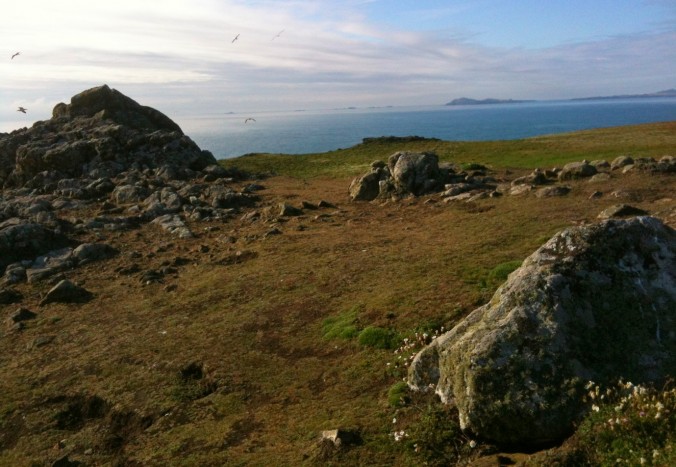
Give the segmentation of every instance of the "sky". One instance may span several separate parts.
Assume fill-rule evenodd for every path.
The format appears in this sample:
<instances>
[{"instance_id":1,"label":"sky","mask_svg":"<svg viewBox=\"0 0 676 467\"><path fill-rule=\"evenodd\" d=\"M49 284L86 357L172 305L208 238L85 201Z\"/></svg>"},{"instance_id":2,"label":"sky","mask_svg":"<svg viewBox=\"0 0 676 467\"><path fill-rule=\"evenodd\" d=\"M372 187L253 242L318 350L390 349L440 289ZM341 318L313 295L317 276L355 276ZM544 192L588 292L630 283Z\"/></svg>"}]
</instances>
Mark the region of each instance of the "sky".
<instances>
[{"instance_id":1,"label":"sky","mask_svg":"<svg viewBox=\"0 0 676 467\"><path fill-rule=\"evenodd\" d=\"M120 0L105 2L86 0L3 0L0 34L0 131L10 131L50 117L53 106L88 88L107 84L142 104L156 108L172 118L238 112L383 106L441 105L455 98L554 99L653 92L676 87L676 0L184 0ZM16 112L19 105L29 109L26 115Z\"/></svg>"}]
</instances>

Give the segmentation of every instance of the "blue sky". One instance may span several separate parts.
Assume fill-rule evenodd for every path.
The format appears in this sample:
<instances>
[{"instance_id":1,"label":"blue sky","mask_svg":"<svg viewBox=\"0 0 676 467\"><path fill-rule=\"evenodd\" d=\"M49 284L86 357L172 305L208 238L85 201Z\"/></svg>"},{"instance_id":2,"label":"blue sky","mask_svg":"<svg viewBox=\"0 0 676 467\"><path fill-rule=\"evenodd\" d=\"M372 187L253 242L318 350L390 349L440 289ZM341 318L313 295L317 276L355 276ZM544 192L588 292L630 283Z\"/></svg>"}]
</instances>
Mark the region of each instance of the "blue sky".
<instances>
[{"instance_id":1,"label":"blue sky","mask_svg":"<svg viewBox=\"0 0 676 467\"><path fill-rule=\"evenodd\" d=\"M50 117L53 106L88 88L106 83L143 104L153 106L173 118L232 111L239 112L389 105L440 105L456 97L535 99L557 99L599 95L644 93L676 87L676 0L473 0L445 1L423 0L183 0L94 2L90 0L21 0L4 6L0 41L0 131L8 131ZM29 109L27 116L16 112L18 105Z\"/></svg>"}]
</instances>

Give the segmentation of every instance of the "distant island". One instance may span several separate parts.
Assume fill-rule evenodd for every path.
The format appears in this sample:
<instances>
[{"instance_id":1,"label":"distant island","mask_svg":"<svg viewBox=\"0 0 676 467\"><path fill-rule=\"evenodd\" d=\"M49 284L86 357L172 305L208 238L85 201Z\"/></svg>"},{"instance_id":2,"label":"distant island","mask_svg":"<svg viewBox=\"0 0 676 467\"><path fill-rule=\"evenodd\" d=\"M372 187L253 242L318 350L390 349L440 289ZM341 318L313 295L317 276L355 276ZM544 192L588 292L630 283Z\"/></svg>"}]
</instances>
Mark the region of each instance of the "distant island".
<instances>
[{"instance_id":1,"label":"distant island","mask_svg":"<svg viewBox=\"0 0 676 467\"><path fill-rule=\"evenodd\" d=\"M535 102L530 100L517 100L509 99L505 100L501 99L488 98L479 100L470 98L462 97L453 100L444 105L452 106L459 105L475 105L498 104L509 104L516 103Z\"/></svg>"},{"instance_id":2,"label":"distant island","mask_svg":"<svg viewBox=\"0 0 676 467\"><path fill-rule=\"evenodd\" d=\"M598 96L568 99L568 101L606 100L625 99L659 98L662 97L676 97L676 89L673 88L657 92L643 94L600 96ZM539 102L535 100L496 99L492 98L480 99L475 99L463 97L452 100L444 105L448 106L469 105L504 104L508 104L532 102Z\"/></svg>"}]
</instances>

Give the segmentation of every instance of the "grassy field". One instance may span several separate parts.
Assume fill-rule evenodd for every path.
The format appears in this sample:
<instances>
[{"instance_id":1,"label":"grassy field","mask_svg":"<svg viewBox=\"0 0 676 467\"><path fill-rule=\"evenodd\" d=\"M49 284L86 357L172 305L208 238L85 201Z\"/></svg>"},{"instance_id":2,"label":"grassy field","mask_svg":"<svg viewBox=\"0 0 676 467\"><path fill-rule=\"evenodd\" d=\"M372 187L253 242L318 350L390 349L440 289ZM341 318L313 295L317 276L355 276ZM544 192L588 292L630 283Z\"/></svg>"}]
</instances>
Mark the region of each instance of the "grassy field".
<instances>
[{"instance_id":1,"label":"grassy field","mask_svg":"<svg viewBox=\"0 0 676 467\"><path fill-rule=\"evenodd\" d=\"M386 138L376 139L353 147L320 154L292 155L270 154L252 154L237 158L224 160L222 164L260 173L271 173L301 178L354 176L365 172L373 160L386 160L389 155L399 150L436 152L441 162L464 163L476 162L496 168L521 168L552 167L572 161L615 158L619 155L631 154L637 157L659 157L666 154L673 154L676 125L675 121L655 124L617 127L507 141L467 142L428 140L409 142L391 142Z\"/></svg>"},{"instance_id":2,"label":"grassy field","mask_svg":"<svg viewBox=\"0 0 676 467\"><path fill-rule=\"evenodd\" d=\"M116 258L68 272L68 276L96 294L92 303L37 305L50 284L20 285L24 306L39 314L21 333L3 329L0 342L0 465L47 465L64 456L91 465L175 465L179 466L258 465L369 465L398 466L447 464L454 460L497 466L498 455L536 466L591 458L592 435L576 438L550 452L502 454L483 443L475 446L446 419L453 411L417 395L400 405L406 360L419 346L394 353L405 342L451 327L490 296L507 272L561 228L594 220L607 206L627 201L676 226L675 176L643 173L615 174L606 182L572 181L570 195L563 197L506 196L469 203L445 204L434 195L395 202L351 203L347 196L348 183L374 160L385 159L396 150L435 151L444 162L485 164L504 183L537 167L554 167L573 160L672 155L676 146L676 122L590 131L515 141L476 143L429 141L394 143L381 140L330 153L298 156L254 155L223 161L223 165L277 176L263 178L258 221L241 215L222 223L191 223L196 239L173 239L154 226L81 238L107 242L122 251ZM333 451L319 444L322 431L339 428L359 434L357 443ZM145 270L178 265L161 283L146 283L123 272L134 261ZM300 206L301 202L329 201L336 208L306 209L300 217L279 217L279 202ZM654 441L661 451L654 464L666 459L662 441ZM17 306L3 306L3 320ZM589 199L595 190L605 193L600 199ZM53 337L45 346L37 338ZM588 433L598 434L590 420Z\"/></svg>"}]
</instances>

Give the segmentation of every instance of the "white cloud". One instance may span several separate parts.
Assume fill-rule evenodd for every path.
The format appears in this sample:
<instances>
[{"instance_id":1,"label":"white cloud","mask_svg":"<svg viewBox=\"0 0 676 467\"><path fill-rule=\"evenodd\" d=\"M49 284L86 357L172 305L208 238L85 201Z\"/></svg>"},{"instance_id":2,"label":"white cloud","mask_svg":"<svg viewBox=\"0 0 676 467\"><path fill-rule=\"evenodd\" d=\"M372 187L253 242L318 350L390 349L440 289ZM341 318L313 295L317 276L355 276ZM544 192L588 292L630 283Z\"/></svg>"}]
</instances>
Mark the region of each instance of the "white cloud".
<instances>
[{"instance_id":1,"label":"white cloud","mask_svg":"<svg viewBox=\"0 0 676 467\"><path fill-rule=\"evenodd\" d=\"M24 0L10 4L3 13L3 27L0 31L0 53L8 58L0 61L0 90L3 102L33 107L34 118L49 118L52 106L86 88L106 83L142 103L154 106L168 114L213 111L312 108L381 105L441 104L455 97L550 98L576 97L592 94L654 91L674 86L676 56L674 28L650 34L634 34L539 49L485 47L469 41L471 36L455 36L448 31L419 31L373 22L360 7L374 2L354 0L338 3L325 0L266 1L166 0L158 2L120 0L113 2ZM0 120L16 120L13 108L0 108ZM9 57L19 49L22 55L11 61Z\"/></svg>"}]
</instances>

